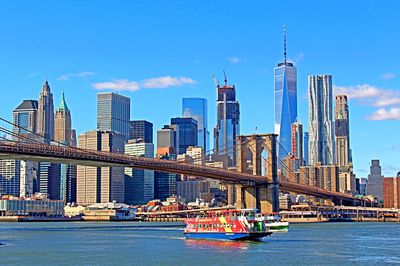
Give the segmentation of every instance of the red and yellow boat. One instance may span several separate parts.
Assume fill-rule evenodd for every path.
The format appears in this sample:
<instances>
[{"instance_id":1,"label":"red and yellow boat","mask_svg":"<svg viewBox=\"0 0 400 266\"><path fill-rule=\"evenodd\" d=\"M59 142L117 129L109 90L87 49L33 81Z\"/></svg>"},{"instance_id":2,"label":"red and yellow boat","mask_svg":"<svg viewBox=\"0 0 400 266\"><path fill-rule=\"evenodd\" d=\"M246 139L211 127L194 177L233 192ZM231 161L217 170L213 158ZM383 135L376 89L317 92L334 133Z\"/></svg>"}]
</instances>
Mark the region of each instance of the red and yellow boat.
<instances>
[{"instance_id":1,"label":"red and yellow boat","mask_svg":"<svg viewBox=\"0 0 400 266\"><path fill-rule=\"evenodd\" d=\"M184 234L187 239L204 239L227 240L259 240L264 237L271 235L272 233L266 225L263 215L258 214L256 209L246 209L242 210L228 210L224 211L208 212L201 216L193 218L189 218L185 220L186 227L184 231Z\"/></svg>"}]
</instances>

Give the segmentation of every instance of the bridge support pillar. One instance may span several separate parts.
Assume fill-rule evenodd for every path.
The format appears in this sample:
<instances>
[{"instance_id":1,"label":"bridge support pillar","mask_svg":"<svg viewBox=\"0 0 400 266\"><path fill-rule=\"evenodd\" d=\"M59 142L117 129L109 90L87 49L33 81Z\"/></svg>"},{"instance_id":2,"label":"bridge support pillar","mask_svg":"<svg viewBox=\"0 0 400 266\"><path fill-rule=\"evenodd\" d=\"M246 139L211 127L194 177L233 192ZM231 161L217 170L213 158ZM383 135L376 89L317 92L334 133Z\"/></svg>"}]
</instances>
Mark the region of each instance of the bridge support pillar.
<instances>
[{"instance_id":1,"label":"bridge support pillar","mask_svg":"<svg viewBox=\"0 0 400 266\"><path fill-rule=\"evenodd\" d=\"M245 208L243 198L244 200L244 194L243 189L244 189L242 185L237 185L235 186L236 188L236 208L239 209Z\"/></svg>"},{"instance_id":2,"label":"bridge support pillar","mask_svg":"<svg viewBox=\"0 0 400 266\"><path fill-rule=\"evenodd\" d=\"M267 187L263 186L261 187L257 187L257 201L259 206L256 207L262 212L271 212L273 211L271 195L271 192L268 192L268 191Z\"/></svg>"},{"instance_id":3,"label":"bridge support pillar","mask_svg":"<svg viewBox=\"0 0 400 266\"><path fill-rule=\"evenodd\" d=\"M233 206L235 203L235 185L233 184L228 183L227 186L227 197L228 205Z\"/></svg>"},{"instance_id":4,"label":"bridge support pillar","mask_svg":"<svg viewBox=\"0 0 400 266\"><path fill-rule=\"evenodd\" d=\"M246 187L244 190L244 194L245 208L249 208L252 209L257 208L257 202L256 187Z\"/></svg>"}]
</instances>

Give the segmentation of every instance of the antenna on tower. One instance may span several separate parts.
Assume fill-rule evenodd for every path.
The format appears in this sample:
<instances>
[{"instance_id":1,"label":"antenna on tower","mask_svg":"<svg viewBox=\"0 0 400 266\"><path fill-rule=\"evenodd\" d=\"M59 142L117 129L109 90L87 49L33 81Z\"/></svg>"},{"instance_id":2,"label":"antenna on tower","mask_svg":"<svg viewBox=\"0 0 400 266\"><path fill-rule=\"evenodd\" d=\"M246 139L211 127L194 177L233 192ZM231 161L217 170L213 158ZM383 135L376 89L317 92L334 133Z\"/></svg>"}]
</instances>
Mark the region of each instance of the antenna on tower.
<instances>
[{"instance_id":1,"label":"antenna on tower","mask_svg":"<svg viewBox=\"0 0 400 266\"><path fill-rule=\"evenodd\" d=\"M225 70L223 70L224 78L225 87L227 84L227 79L226 75Z\"/></svg>"},{"instance_id":2,"label":"antenna on tower","mask_svg":"<svg viewBox=\"0 0 400 266\"><path fill-rule=\"evenodd\" d=\"M287 60L287 56L286 43L286 25L284 25L284 64L286 65Z\"/></svg>"}]
</instances>

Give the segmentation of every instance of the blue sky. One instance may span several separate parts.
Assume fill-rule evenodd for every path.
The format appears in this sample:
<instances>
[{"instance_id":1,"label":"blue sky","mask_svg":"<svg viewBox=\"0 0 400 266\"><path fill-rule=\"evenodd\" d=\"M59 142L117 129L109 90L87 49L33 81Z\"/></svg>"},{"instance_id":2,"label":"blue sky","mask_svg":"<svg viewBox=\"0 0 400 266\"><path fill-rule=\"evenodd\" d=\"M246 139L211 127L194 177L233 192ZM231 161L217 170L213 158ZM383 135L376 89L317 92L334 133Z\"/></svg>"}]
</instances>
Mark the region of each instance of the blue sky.
<instances>
[{"instance_id":1,"label":"blue sky","mask_svg":"<svg viewBox=\"0 0 400 266\"><path fill-rule=\"evenodd\" d=\"M298 110L301 121L308 127L307 74L332 74L337 91L348 93L350 97L351 147L353 151L354 168L359 178L368 175L370 159L380 158L385 176L394 176L400 169L399 154L400 148L399 126L400 114L400 51L397 46L400 42L398 11L400 7L399 1L247 1L170 1L154 1L17 1L0 1L0 61L1 95L0 116L11 119L12 110L24 99L37 99L46 76L55 96L55 106L59 104L63 90L72 113L73 125L79 133L96 128L96 95L103 88L110 87L131 98L131 119L146 119L154 123L156 129L169 122L170 118L181 114L181 97L203 97L208 99L210 133L216 122L215 99L217 94L211 77L214 73L222 82L222 69L227 72L229 83L235 83L241 107L241 134L253 134L257 126L257 133L271 133L273 129L273 69L283 56L282 39L283 24L287 24L288 40L288 57L295 62L298 70Z\"/></svg>"}]
</instances>

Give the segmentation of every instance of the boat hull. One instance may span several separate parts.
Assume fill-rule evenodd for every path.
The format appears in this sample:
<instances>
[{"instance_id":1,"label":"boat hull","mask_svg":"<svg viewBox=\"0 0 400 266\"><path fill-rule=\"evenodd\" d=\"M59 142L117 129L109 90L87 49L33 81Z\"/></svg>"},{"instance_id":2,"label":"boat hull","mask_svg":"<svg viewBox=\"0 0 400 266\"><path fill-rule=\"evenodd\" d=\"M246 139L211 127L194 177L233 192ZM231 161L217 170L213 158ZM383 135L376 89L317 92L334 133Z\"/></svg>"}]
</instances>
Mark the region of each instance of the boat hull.
<instances>
[{"instance_id":1,"label":"boat hull","mask_svg":"<svg viewBox=\"0 0 400 266\"><path fill-rule=\"evenodd\" d=\"M212 232L194 232L188 233L184 233L186 239L202 239L223 240L241 241L246 240L259 240L264 237L268 236L272 234L272 232L268 232L246 233L234 233Z\"/></svg>"},{"instance_id":2,"label":"boat hull","mask_svg":"<svg viewBox=\"0 0 400 266\"><path fill-rule=\"evenodd\" d=\"M266 226L270 232L287 232L289 229L289 223L287 222L277 222L275 223L270 223L266 225Z\"/></svg>"}]
</instances>

